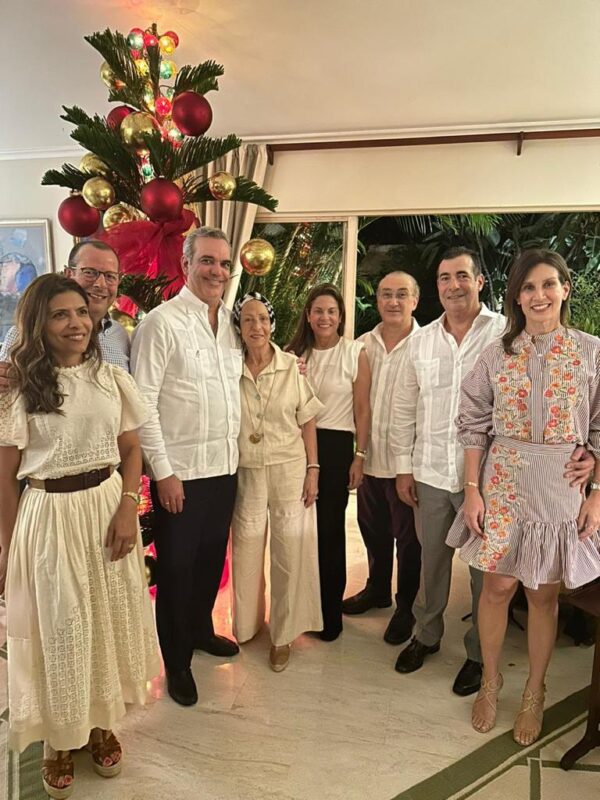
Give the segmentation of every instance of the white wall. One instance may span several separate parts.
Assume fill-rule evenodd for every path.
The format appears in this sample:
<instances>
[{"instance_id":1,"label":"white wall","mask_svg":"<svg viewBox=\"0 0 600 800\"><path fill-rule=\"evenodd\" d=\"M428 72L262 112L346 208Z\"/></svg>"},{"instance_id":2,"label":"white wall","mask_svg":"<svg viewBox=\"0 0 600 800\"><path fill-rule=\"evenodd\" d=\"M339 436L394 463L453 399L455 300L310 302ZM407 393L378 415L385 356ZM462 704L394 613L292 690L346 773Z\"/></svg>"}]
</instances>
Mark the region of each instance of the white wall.
<instances>
[{"instance_id":1,"label":"white wall","mask_svg":"<svg viewBox=\"0 0 600 800\"><path fill-rule=\"evenodd\" d=\"M278 212L293 214L378 214L444 211L578 209L600 208L600 139L525 142L521 156L517 157L515 144L505 142L411 147L284 152L274 154L274 163L268 174L266 187L279 201Z\"/></svg>"},{"instance_id":2,"label":"white wall","mask_svg":"<svg viewBox=\"0 0 600 800\"><path fill-rule=\"evenodd\" d=\"M68 253L73 244L73 238L60 227L56 216L59 203L68 196L70 190L59 187L40 185L41 178L46 169L59 168L65 159L22 159L0 161L0 220L33 219L49 219L51 224L52 251L55 269L60 270L65 265ZM73 158L71 162L77 164L79 159Z\"/></svg>"}]
</instances>

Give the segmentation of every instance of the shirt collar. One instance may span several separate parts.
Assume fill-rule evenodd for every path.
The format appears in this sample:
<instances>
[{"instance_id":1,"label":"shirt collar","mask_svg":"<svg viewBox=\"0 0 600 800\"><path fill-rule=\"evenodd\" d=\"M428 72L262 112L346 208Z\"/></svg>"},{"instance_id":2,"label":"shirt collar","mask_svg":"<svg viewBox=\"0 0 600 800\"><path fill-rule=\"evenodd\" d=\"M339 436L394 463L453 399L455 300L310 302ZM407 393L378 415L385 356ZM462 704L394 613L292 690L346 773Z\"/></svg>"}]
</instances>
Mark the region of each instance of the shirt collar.
<instances>
[{"instance_id":1,"label":"shirt collar","mask_svg":"<svg viewBox=\"0 0 600 800\"><path fill-rule=\"evenodd\" d=\"M280 347L272 341L270 343L274 352L273 357L267 366L262 370L260 374L263 375L274 373L278 371L288 371L290 362L288 356L292 354L284 353ZM244 361L243 372L245 376L251 378L253 381L253 376Z\"/></svg>"},{"instance_id":2,"label":"shirt collar","mask_svg":"<svg viewBox=\"0 0 600 800\"><path fill-rule=\"evenodd\" d=\"M497 313L492 311L482 301L477 317L473 320L473 325L478 325L485 323L491 319L495 319L498 315ZM447 313L444 311L441 316L436 319L433 324L444 326L444 321Z\"/></svg>"},{"instance_id":3,"label":"shirt collar","mask_svg":"<svg viewBox=\"0 0 600 800\"><path fill-rule=\"evenodd\" d=\"M107 313L100 322L100 332L105 332L113 325L113 321L110 317L108 313Z\"/></svg>"},{"instance_id":4,"label":"shirt collar","mask_svg":"<svg viewBox=\"0 0 600 800\"><path fill-rule=\"evenodd\" d=\"M411 330L408 335L398 342L388 355L392 353L397 349L401 348L420 327L415 318L412 318ZM382 337L383 322L379 322L371 332L373 336L383 349L386 350L386 347Z\"/></svg>"},{"instance_id":5,"label":"shirt collar","mask_svg":"<svg viewBox=\"0 0 600 800\"><path fill-rule=\"evenodd\" d=\"M199 312L207 316L209 307L207 303L199 298L184 284L178 295L192 310ZM218 314L220 317L229 313L222 299L219 301Z\"/></svg>"}]
</instances>

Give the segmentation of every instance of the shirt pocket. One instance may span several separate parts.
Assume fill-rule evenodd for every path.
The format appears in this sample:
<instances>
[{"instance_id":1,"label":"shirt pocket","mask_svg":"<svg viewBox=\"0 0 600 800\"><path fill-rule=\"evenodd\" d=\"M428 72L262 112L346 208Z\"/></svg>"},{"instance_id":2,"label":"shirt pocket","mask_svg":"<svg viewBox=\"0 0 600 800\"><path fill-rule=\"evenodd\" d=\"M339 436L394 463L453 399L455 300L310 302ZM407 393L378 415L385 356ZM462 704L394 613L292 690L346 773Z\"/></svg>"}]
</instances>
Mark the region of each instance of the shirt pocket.
<instances>
[{"instance_id":1,"label":"shirt pocket","mask_svg":"<svg viewBox=\"0 0 600 800\"><path fill-rule=\"evenodd\" d=\"M424 360L414 360L414 367L417 377L419 386L422 391L428 391L433 389L439 385L439 378L440 358Z\"/></svg>"}]
</instances>

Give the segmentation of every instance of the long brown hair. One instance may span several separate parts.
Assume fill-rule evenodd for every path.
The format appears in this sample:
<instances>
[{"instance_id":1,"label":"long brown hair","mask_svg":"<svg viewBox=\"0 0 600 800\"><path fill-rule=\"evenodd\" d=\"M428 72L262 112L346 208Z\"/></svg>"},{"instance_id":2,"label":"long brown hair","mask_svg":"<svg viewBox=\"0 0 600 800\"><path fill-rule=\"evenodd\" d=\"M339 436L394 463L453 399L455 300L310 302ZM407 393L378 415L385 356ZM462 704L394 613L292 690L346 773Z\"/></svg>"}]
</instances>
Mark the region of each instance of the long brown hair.
<instances>
[{"instance_id":1,"label":"long brown hair","mask_svg":"<svg viewBox=\"0 0 600 800\"><path fill-rule=\"evenodd\" d=\"M308 321L308 316L317 297L324 296L330 296L336 301L340 314L340 321L337 330L338 336L343 336L346 316L344 300L339 290L334 284L328 283L316 285L309 293L300 316L296 330L291 340L285 349L307 360L314 346L315 340L313 332Z\"/></svg>"},{"instance_id":2,"label":"long brown hair","mask_svg":"<svg viewBox=\"0 0 600 800\"><path fill-rule=\"evenodd\" d=\"M64 401L64 397L59 387L56 363L46 343L45 329L49 315L49 303L55 296L68 292L76 292L88 306L89 301L85 291L72 279L62 275L46 274L35 279L26 289L17 306L16 318L18 339L10 354L13 369L11 375L20 394L24 397L27 413L61 413L60 408ZM101 362L101 355L95 330L92 329L89 343L83 357L92 362L96 374Z\"/></svg>"},{"instance_id":3,"label":"long brown hair","mask_svg":"<svg viewBox=\"0 0 600 800\"><path fill-rule=\"evenodd\" d=\"M509 273L504 304L504 312L507 319L507 323L502 339L504 351L508 354L513 354L512 346L515 339L526 327L526 319L521 307L517 302L522 287L528 275L532 269L541 264L545 264L556 269L561 286L567 283L571 284L571 278L569 269L563 257L557 252L545 249L529 249L522 252L515 261ZM560 323L565 326L568 324L570 312L569 303L569 296L562 303L560 313Z\"/></svg>"}]
</instances>

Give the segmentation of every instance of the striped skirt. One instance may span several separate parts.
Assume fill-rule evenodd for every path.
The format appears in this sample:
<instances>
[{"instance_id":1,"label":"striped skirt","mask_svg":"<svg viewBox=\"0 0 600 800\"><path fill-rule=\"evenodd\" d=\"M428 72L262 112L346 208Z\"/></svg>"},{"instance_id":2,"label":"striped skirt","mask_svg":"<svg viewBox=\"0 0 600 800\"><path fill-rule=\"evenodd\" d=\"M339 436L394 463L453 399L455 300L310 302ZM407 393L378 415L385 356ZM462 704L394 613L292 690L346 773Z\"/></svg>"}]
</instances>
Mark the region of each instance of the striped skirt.
<instances>
[{"instance_id":1,"label":"striped skirt","mask_svg":"<svg viewBox=\"0 0 600 800\"><path fill-rule=\"evenodd\" d=\"M556 445L537 444L496 436L488 451L480 478L481 491L486 508L483 537L478 536L467 529L461 507L445 541L449 546L460 549L460 557L470 565L480 570L516 577L528 588L536 589L541 584L562 582L570 589L583 585L600 576L600 534L597 530L588 539L579 540L577 521L583 498L578 488L571 488L564 476L565 466L574 448L572 444Z\"/></svg>"}]
</instances>

